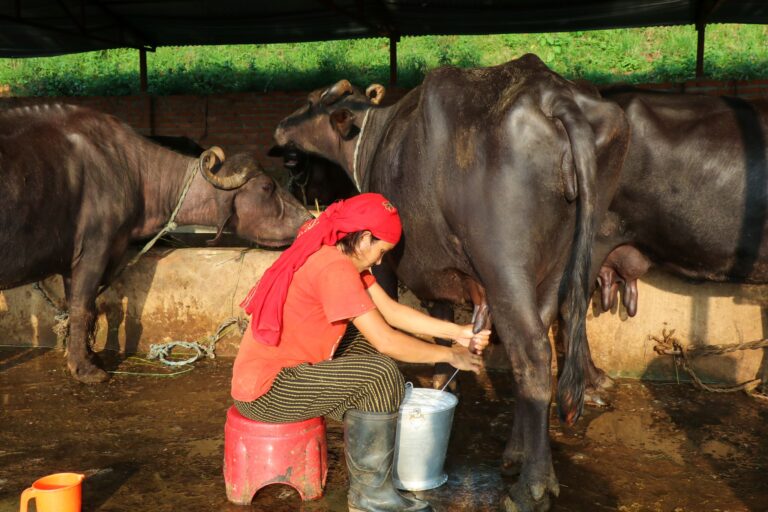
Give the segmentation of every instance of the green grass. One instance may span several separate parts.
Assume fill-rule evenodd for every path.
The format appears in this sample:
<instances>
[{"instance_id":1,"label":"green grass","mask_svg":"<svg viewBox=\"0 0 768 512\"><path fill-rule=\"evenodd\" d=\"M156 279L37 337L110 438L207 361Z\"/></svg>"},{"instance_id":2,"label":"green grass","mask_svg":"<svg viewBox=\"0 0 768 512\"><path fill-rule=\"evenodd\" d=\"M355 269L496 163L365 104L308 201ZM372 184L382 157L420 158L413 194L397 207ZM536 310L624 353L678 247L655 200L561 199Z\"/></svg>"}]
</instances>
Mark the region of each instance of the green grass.
<instances>
[{"instance_id":1,"label":"green grass","mask_svg":"<svg viewBox=\"0 0 768 512\"><path fill-rule=\"evenodd\" d=\"M495 65L531 52L540 56L552 69L569 78L582 78L598 83L620 82L645 83L689 80L695 77L696 32L692 26L559 33L476 36L444 36L404 37L398 45L399 86L411 87L421 82L426 72L438 66L449 64L463 67ZM373 82L389 83L389 50L386 38L297 44L237 45L206 47L165 47L147 55L149 91L154 94L206 94L237 91L305 90L323 86L345 77L362 86ZM139 93L138 52L134 50L108 50L57 57L24 59L0 59L0 88L6 84L15 96L80 95L123 95ZM706 33L705 74L714 80L768 78L768 25L711 25Z\"/></svg>"}]
</instances>

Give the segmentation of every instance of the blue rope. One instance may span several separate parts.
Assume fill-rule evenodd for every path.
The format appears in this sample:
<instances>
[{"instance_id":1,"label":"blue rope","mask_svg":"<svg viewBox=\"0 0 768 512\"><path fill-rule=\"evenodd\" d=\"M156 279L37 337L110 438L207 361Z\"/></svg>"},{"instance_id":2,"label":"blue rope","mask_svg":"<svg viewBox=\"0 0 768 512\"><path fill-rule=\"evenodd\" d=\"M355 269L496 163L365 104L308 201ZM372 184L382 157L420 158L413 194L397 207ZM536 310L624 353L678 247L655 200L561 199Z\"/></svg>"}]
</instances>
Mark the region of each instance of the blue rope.
<instances>
[{"instance_id":1,"label":"blue rope","mask_svg":"<svg viewBox=\"0 0 768 512\"><path fill-rule=\"evenodd\" d=\"M210 359L215 359L215 347L217 342L230 330L233 325L237 326L241 332L244 332L246 320L238 318L232 317L221 323L213 335L207 337L200 341L191 341L193 342L175 340L163 343L153 344L150 345L147 359L152 360L156 359L166 365L174 367L182 366L191 364L204 356ZM184 360L175 360L169 359L172 351L176 346L196 352L192 356Z\"/></svg>"},{"instance_id":2,"label":"blue rope","mask_svg":"<svg viewBox=\"0 0 768 512\"><path fill-rule=\"evenodd\" d=\"M151 344L147 359L151 360L156 359L169 366L175 367L187 365L193 363L205 355L210 358L216 358L212 347L208 346L204 346L197 342L174 341L158 344ZM172 350L177 347L193 350L197 353L185 360L172 360L168 359Z\"/></svg>"}]
</instances>

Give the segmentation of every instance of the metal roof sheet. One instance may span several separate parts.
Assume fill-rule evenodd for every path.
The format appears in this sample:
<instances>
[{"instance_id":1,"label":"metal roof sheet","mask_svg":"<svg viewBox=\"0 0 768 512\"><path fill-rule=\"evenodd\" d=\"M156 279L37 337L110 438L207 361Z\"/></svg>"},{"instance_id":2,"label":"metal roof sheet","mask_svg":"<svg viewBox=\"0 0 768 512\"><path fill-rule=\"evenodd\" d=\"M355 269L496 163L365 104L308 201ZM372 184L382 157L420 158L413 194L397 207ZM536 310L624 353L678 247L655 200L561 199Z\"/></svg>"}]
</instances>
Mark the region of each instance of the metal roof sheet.
<instances>
[{"instance_id":1,"label":"metal roof sheet","mask_svg":"<svg viewBox=\"0 0 768 512\"><path fill-rule=\"evenodd\" d=\"M161 46L293 42L390 36L548 32L662 25L696 24L698 20L710 23L768 23L768 0L568 0L284 0L278 1L228 0L14 0L0 3L0 57L42 56L123 47L152 49Z\"/></svg>"}]
</instances>

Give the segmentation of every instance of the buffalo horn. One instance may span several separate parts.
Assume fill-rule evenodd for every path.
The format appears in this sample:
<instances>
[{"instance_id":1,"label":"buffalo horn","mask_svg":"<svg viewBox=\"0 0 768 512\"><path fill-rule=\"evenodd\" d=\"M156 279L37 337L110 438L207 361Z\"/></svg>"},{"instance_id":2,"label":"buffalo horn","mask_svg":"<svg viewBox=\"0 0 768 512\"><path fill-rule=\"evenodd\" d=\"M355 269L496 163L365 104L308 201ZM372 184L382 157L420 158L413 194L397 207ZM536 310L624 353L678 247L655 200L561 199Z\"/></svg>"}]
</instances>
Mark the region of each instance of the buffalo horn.
<instances>
[{"instance_id":1,"label":"buffalo horn","mask_svg":"<svg viewBox=\"0 0 768 512\"><path fill-rule=\"evenodd\" d=\"M385 89L383 85L377 84L372 84L368 86L365 92L366 96L370 99L371 103L375 105L379 105L385 94Z\"/></svg>"},{"instance_id":2,"label":"buffalo horn","mask_svg":"<svg viewBox=\"0 0 768 512\"><path fill-rule=\"evenodd\" d=\"M342 79L322 93L320 100L324 105L329 105L334 103L340 99L344 95L348 93L350 94L354 92L351 84L347 79Z\"/></svg>"},{"instance_id":3,"label":"buffalo horn","mask_svg":"<svg viewBox=\"0 0 768 512\"><path fill-rule=\"evenodd\" d=\"M214 146L205 151L200 157L200 171L203 177L216 188L224 190L230 190L238 188L242 186L259 172L259 168L247 168L237 174L220 177L213 173L213 169L220 166L224 159L224 153L221 148Z\"/></svg>"}]
</instances>

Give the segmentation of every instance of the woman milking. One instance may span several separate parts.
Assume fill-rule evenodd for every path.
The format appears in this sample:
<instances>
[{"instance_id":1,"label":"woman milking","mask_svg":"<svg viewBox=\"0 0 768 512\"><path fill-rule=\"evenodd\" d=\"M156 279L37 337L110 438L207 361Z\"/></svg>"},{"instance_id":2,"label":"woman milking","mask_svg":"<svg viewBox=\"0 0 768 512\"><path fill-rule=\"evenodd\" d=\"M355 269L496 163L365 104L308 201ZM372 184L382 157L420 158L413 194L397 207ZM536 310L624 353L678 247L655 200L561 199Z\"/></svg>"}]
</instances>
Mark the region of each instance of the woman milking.
<instances>
[{"instance_id":1,"label":"woman milking","mask_svg":"<svg viewBox=\"0 0 768 512\"><path fill-rule=\"evenodd\" d=\"M489 330L472 335L472 325L459 325L434 318L391 299L369 271L400 239L402 228L397 209L380 194L366 193L332 204L319 217L304 224L295 241L266 272L242 304L252 320L242 340L233 370L231 393L237 409L245 417L262 422L296 422L323 415L343 422L346 458L350 479L348 504L351 511L432 511L429 503L399 493L391 481L398 408L404 396L404 378L394 360L411 363L448 363L460 370L479 371L482 365L481 352L488 345ZM450 347L433 344L405 333L452 339L457 343ZM468 351L471 340L476 353Z\"/></svg>"}]
</instances>

